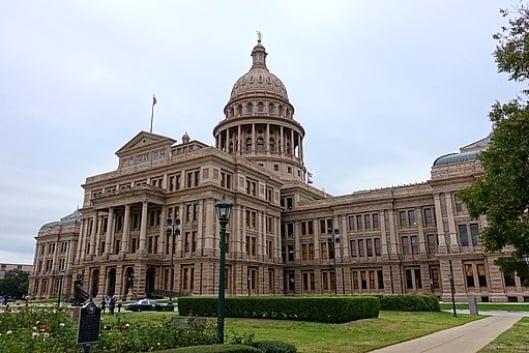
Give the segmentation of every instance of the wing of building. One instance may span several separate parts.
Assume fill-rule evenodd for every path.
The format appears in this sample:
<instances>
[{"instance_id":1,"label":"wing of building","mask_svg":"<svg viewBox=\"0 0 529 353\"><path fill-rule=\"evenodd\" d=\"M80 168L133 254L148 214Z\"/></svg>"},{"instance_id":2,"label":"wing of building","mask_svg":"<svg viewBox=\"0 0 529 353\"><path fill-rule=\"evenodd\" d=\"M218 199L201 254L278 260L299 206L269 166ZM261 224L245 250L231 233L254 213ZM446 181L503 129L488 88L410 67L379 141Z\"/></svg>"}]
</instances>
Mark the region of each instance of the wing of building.
<instances>
[{"instance_id":1,"label":"wing of building","mask_svg":"<svg viewBox=\"0 0 529 353\"><path fill-rule=\"evenodd\" d=\"M516 275L502 272L493 264L498 254L486 253L479 240L479 233L486 225L485 219L471 220L455 194L471 183L482 171L476 156L487 147L488 137L435 160L431 170L431 179L422 183L365 191L339 196L332 196L312 186L304 161L304 128L294 117L294 109L284 84L266 66L266 50L260 40L251 52L252 62L250 69L236 81L224 110L225 117L213 129L215 147L191 139L186 132L179 142L174 138L141 131L116 152L119 162L117 170L86 178L82 208L59 221L43 226L38 234L31 288L33 296L46 298L57 295L60 281L65 280L64 294L71 297L74 277L83 275L84 287L91 296L101 298L109 294L121 297L168 296L171 286L171 257L174 261L174 290L177 295L216 295L218 286L219 246L219 224L215 211L215 203L224 196L235 204L227 229L226 250L226 290L228 295L280 295L432 292L449 301L453 285L456 300L465 300L471 294L481 302L526 301L529 295ZM178 238L169 238L166 234L166 218L180 219Z\"/></svg>"}]
</instances>

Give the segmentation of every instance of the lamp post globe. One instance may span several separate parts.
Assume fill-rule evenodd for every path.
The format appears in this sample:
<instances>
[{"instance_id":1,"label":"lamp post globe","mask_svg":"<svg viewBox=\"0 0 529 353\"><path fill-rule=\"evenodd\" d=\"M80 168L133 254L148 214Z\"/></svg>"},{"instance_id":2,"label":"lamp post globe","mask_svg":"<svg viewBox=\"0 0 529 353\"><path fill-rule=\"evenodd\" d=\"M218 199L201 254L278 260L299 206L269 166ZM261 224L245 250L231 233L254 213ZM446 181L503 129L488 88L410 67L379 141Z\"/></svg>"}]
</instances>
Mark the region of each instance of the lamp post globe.
<instances>
[{"instance_id":1,"label":"lamp post globe","mask_svg":"<svg viewBox=\"0 0 529 353\"><path fill-rule=\"evenodd\" d=\"M233 204L224 197L215 204L217 217L220 225L220 254L219 277L218 299L217 314L217 343L222 344L224 343L224 316L225 294L225 264L226 242L226 227L230 218Z\"/></svg>"}]
</instances>

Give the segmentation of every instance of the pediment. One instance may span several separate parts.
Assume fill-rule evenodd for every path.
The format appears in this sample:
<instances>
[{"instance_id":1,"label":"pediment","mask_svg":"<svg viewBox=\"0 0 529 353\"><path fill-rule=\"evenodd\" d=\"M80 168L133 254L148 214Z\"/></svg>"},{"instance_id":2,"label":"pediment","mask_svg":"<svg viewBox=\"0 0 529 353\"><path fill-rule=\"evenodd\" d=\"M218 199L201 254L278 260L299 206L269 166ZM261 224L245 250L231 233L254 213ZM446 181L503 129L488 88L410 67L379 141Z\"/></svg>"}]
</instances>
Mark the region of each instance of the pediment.
<instances>
[{"instance_id":1,"label":"pediment","mask_svg":"<svg viewBox=\"0 0 529 353\"><path fill-rule=\"evenodd\" d=\"M142 149L149 149L153 147L159 147L167 145L173 145L176 141L175 139L168 137L143 131L141 131L136 135L124 145L116 152L116 155L120 156L129 152L136 151Z\"/></svg>"}]
</instances>

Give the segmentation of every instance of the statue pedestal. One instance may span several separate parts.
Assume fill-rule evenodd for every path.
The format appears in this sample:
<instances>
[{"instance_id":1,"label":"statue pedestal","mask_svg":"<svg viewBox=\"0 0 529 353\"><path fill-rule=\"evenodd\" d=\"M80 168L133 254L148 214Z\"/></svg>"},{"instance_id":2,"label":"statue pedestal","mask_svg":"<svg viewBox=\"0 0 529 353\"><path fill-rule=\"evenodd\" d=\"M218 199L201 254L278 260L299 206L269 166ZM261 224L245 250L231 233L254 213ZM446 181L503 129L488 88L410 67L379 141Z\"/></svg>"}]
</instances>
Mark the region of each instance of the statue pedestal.
<instances>
[{"instance_id":1,"label":"statue pedestal","mask_svg":"<svg viewBox=\"0 0 529 353\"><path fill-rule=\"evenodd\" d=\"M129 301L134 299L134 295L133 294L132 289L129 288L128 292L127 293L127 300Z\"/></svg>"}]
</instances>

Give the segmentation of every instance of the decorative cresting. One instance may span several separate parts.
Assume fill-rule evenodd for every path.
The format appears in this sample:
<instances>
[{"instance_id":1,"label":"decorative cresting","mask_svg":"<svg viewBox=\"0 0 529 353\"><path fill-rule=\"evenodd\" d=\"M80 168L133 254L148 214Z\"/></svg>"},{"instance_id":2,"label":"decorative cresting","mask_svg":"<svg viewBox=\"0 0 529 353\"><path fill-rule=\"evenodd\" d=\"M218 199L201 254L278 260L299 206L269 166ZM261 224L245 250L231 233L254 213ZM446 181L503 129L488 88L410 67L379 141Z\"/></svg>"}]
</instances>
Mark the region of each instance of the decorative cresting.
<instances>
[{"instance_id":1,"label":"decorative cresting","mask_svg":"<svg viewBox=\"0 0 529 353\"><path fill-rule=\"evenodd\" d=\"M238 79L233 86L230 99L231 101L251 95L259 94L274 97L281 98L288 102L288 96L287 91L282 81L276 76L269 71L266 65L266 56L268 55L259 38L257 45L253 49L251 54L252 58L252 65L249 71Z\"/></svg>"}]
</instances>

